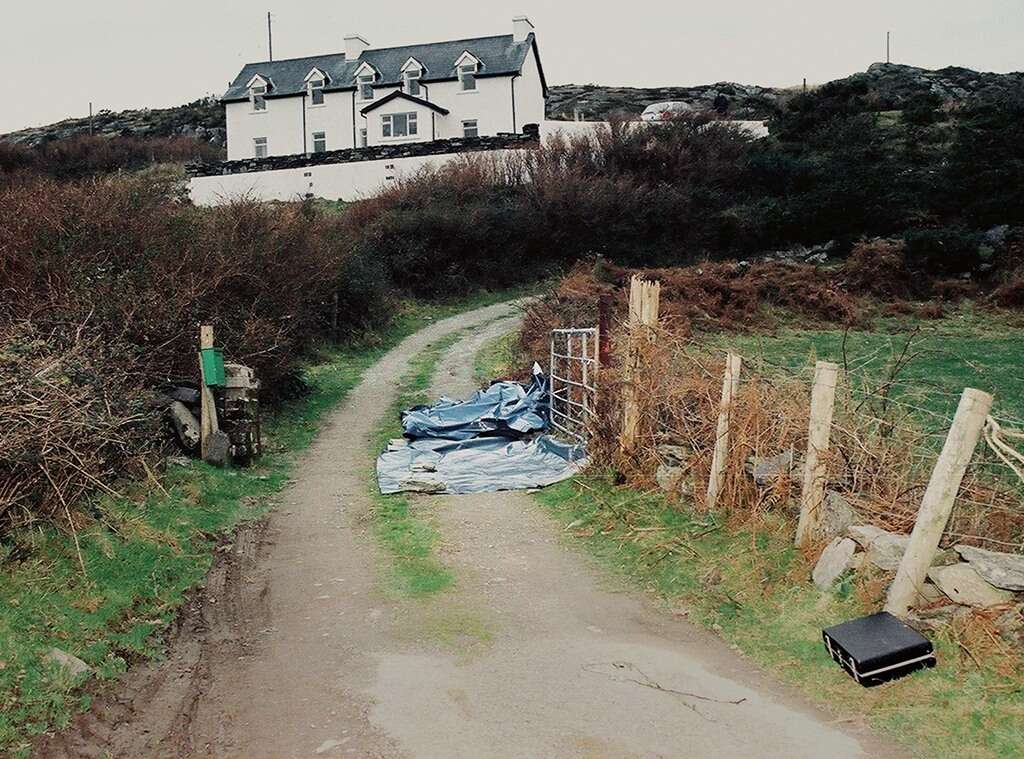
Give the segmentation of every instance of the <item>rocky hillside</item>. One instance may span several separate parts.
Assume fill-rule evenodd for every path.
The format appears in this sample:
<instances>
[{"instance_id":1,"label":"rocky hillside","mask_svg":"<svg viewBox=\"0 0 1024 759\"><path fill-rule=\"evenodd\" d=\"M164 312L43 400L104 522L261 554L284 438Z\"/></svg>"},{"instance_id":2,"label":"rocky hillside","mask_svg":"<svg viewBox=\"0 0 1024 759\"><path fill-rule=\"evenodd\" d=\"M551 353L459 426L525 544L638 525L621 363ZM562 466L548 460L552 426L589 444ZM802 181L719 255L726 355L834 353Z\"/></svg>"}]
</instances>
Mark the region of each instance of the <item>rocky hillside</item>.
<instances>
[{"instance_id":1,"label":"rocky hillside","mask_svg":"<svg viewBox=\"0 0 1024 759\"><path fill-rule=\"evenodd\" d=\"M611 87L591 84L583 85L569 84L550 87L547 107L549 118L559 120L573 120L577 111L583 120L602 120L613 114L639 115L648 104L666 101L680 101L688 103L700 110L714 109L736 118L753 119L764 119L769 117L785 94L783 90L726 82L688 87L639 88L627 87Z\"/></svg>"},{"instance_id":2,"label":"rocky hillside","mask_svg":"<svg viewBox=\"0 0 1024 759\"><path fill-rule=\"evenodd\" d=\"M614 113L637 115L649 104L669 100L686 102L698 109L714 109L733 118L748 119L767 119L798 90L722 82L716 84L681 87L642 88L568 84L551 86L549 94L548 115L551 119L572 120L578 114L585 120L602 120ZM930 70L899 64L874 63L866 70L831 84L854 84L863 88L868 101L879 110L896 110L925 94L950 104L1024 97L1024 73L999 74L978 72L958 67ZM129 135L143 137L194 136L219 146L225 141L224 109L213 99L207 98L174 108L133 110L119 112L101 111L94 116L94 130L101 135ZM67 119L52 125L18 131L0 138L32 146L89 132L89 118Z\"/></svg>"},{"instance_id":3,"label":"rocky hillside","mask_svg":"<svg viewBox=\"0 0 1024 759\"><path fill-rule=\"evenodd\" d=\"M670 100L686 102L698 109L715 109L734 118L768 118L790 97L799 92L799 88L782 89L723 82L718 84L689 87L639 88L571 84L551 87L548 105L549 117L555 119L573 119L577 110L585 120L602 119L614 113L637 115L650 103ZM1024 73L999 74L979 72L959 67L930 70L899 64L874 63L864 72L860 72L829 84L851 84L863 88L866 99L878 110L898 110L920 96L933 96L947 104L955 105L974 102L988 102L1010 98L1024 98Z\"/></svg>"},{"instance_id":4,"label":"rocky hillside","mask_svg":"<svg viewBox=\"0 0 1024 759\"><path fill-rule=\"evenodd\" d=\"M180 106L161 109L128 110L117 112L102 110L93 116L94 133L103 136L166 137L179 136L192 136L217 146L224 145L226 133L223 107L213 98L205 98ZM51 125L20 130L0 137L5 140L30 146L90 133L89 117L64 120Z\"/></svg>"}]
</instances>

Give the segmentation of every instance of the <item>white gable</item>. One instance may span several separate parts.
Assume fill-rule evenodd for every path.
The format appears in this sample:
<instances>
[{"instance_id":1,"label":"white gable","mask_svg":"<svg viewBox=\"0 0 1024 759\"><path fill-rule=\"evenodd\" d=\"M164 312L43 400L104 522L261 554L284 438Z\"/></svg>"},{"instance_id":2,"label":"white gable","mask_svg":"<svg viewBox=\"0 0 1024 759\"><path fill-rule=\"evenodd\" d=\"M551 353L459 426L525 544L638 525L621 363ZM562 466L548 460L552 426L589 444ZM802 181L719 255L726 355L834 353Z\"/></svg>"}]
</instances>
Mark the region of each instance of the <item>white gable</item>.
<instances>
[{"instance_id":1,"label":"white gable","mask_svg":"<svg viewBox=\"0 0 1024 759\"><path fill-rule=\"evenodd\" d=\"M328 79L327 75L320 69L315 66L306 76L304 80L305 82L309 82L315 79L321 79L326 82Z\"/></svg>"},{"instance_id":2,"label":"white gable","mask_svg":"<svg viewBox=\"0 0 1024 759\"><path fill-rule=\"evenodd\" d=\"M455 67L457 68L462 65L472 63L478 68L481 66L481 61L466 49L455 62Z\"/></svg>"},{"instance_id":3,"label":"white gable","mask_svg":"<svg viewBox=\"0 0 1024 759\"><path fill-rule=\"evenodd\" d=\"M271 81L256 73L247 83L246 87L250 89L255 86L265 86L269 89L272 85Z\"/></svg>"},{"instance_id":4,"label":"white gable","mask_svg":"<svg viewBox=\"0 0 1024 759\"><path fill-rule=\"evenodd\" d=\"M404 73L410 70L417 70L426 71L426 69L415 57L410 57L401 67L400 71Z\"/></svg>"},{"instance_id":5,"label":"white gable","mask_svg":"<svg viewBox=\"0 0 1024 759\"><path fill-rule=\"evenodd\" d=\"M369 63L364 61L358 68L355 73L356 78L370 74L376 78L379 74L376 68Z\"/></svg>"}]
</instances>

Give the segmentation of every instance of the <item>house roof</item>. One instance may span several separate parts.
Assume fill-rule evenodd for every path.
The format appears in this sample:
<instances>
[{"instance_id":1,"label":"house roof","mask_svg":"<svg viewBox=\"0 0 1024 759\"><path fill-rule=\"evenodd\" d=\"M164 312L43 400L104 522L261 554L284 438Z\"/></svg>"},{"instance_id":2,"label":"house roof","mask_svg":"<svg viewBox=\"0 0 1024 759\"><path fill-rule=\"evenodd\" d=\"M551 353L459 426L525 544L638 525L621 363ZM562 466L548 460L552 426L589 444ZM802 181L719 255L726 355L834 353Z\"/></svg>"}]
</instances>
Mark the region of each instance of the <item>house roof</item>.
<instances>
[{"instance_id":1,"label":"house roof","mask_svg":"<svg viewBox=\"0 0 1024 759\"><path fill-rule=\"evenodd\" d=\"M278 97L301 94L306 90L305 76L315 67L327 74L330 80L325 90L330 91L355 89L355 72L362 63L369 63L381 74L374 86L397 86L402 82L401 68L411 56L425 67L421 81L426 83L456 79L455 61L467 50L482 62L477 77L519 74L528 54L535 46L535 38L532 32L523 42L515 42L512 34L388 48L367 49L356 59L350 61L341 53L246 64L235 78L221 100L227 102L248 99L247 83L258 74L274 83L266 97Z\"/></svg>"},{"instance_id":2,"label":"house roof","mask_svg":"<svg viewBox=\"0 0 1024 759\"><path fill-rule=\"evenodd\" d=\"M403 99L431 109L442 115L448 115L450 111L426 100L413 96L401 91L395 91L384 97L361 109L360 113L364 115L388 103L397 99Z\"/></svg>"}]
</instances>

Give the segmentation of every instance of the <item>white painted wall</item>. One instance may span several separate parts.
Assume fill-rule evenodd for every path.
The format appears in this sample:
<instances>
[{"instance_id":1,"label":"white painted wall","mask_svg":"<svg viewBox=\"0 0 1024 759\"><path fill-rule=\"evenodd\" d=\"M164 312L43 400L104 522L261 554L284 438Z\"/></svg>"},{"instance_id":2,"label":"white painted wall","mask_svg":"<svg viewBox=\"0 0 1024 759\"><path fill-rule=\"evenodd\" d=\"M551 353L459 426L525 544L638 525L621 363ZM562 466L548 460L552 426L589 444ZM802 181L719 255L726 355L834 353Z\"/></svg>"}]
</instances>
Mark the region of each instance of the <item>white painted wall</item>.
<instances>
[{"instance_id":1,"label":"white painted wall","mask_svg":"<svg viewBox=\"0 0 1024 759\"><path fill-rule=\"evenodd\" d=\"M239 198L248 197L263 201L294 201L304 198L307 193L319 198L350 201L373 196L398 179L429 167L437 167L464 156L482 155L498 159L515 149L433 155L325 165L291 169L198 177L190 179L190 195L194 204L201 206L214 206Z\"/></svg>"},{"instance_id":2,"label":"white painted wall","mask_svg":"<svg viewBox=\"0 0 1024 759\"><path fill-rule=\"evenodd\" d=\"M324 105L312 106L308 98L304 99L306 110L306 151L313 151L312 133L321 131L325 133L328 150L348 149L356 146L352 128L354 92L325 92ZM303 98L292 98L296 100L303 100ZM358 114L358 104L355 113ZM273 105L272 99L268 104Z\"/></svg>"},{"instance_id":3,"label":"white painted wall","mask_svg":"<svg viewBox=\"0 0 1024 759\"><path fill-rule=\"evenodd\" d=\"M521 132L525 124L540 124L546 119L546 106L536 53L531 51L524 62L521 74L515 81L516 131Z\"/></svg>"},{"instance_id":4,"label":"white painted wall","mask_svg":"<svg viewBox=\"0 0 1024 759\"><path fill-rule=\"evenodd\" d=\"M326 92L323 106L311 106L305 96L267 98L265 111L253 112L249 101L226 104L228 161L254 157L253 138L267 137L269 155L292 155L312 151L312 133L325 131L328 151L358 146L358 130L367 127L369 145L413 141L400 139L389 140L381 136L381 115L417 110L420 126L416 141L464 136L462 121L476 119L481 136L520 131L525 124L544 121L545 101L536 57L532 51L526 58L521 76L515 78L515 118L513 122L513 88L511 76L478 77L476 90L463 91L458 80L423 84L420 97L449 110L449 115L435 114L433 131L428 113L437 113L402 100L372 111L365 117L359 112L365 107L401 88L395 87L375 89L373 101L362 101L351 92ZM305 116L305 136L302 130Z\"/></svg>"},{"instance_id":5,"label":"white painted wall","mask_svg":"<svg viewBox=\"0 0 1024 759\"><path fill-rule=\"evenodd\" d=\"M303 97L267 99L267 110L254 112L249 101L226 103L226 124L228 136L228 161L254 157L253 139L257 137L267 137L269 155L283 155L303 153L302 111Z\"/></svg>"}]
</instances>

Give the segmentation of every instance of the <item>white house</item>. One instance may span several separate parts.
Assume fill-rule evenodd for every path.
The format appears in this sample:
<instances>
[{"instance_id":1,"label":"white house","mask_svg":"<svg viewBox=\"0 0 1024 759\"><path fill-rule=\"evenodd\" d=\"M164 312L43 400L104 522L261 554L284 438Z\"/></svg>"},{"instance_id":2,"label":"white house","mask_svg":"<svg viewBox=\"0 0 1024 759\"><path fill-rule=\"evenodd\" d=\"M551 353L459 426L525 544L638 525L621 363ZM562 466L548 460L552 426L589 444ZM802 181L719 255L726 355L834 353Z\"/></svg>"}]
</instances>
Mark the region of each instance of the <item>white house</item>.
<instances>
[{"instance_id":1,"label":"white house","mask_svg":"<svg viewBox=\"0 0 1024 759\"><path fill-rule=\"evenodd\" d=\"M373 48L361 36L346 36L344 53L246 64L222 98L226 108L228 161L305 154L355 148L521 132L529 125L539 125L545 117L546 85L533 26L524 16L513 19L511 34L387 48Z\"/></svg>"}]
</instances>

